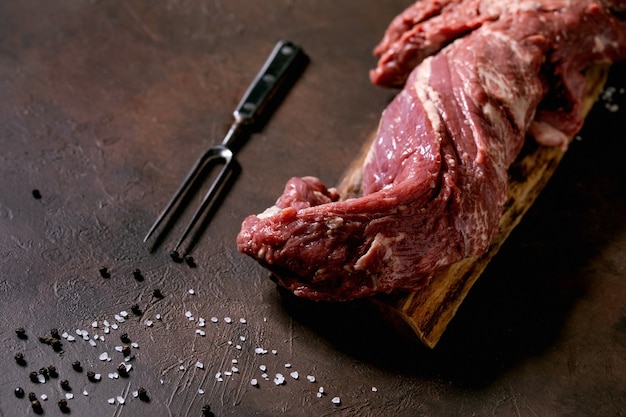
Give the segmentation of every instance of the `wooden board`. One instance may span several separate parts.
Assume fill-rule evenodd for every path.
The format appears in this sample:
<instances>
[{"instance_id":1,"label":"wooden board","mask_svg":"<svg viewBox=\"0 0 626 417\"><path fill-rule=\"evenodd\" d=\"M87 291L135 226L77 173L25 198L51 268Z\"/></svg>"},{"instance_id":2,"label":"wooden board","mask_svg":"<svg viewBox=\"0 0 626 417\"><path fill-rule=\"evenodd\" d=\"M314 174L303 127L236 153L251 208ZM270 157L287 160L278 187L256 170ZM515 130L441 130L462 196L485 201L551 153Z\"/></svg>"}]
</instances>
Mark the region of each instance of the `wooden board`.
<instances>
[{"instance_id":1,"label":"wooden board","mask_svg":"<svg viewBox=\"0 0 626 417\"><path fill-rule=\"evenodd\" d=\"M438 274L434 276L430 284L421 290L401 296L381 296L373 298L374 302L381 307L383 313L398 324L408 326L427 347L434 348L470 290L512 231L519 223L540 193L556 169L564 154L560 148L554 147L539 146L534 142L528 141L517 160L510 168L509 173L508 196L499 225L499 230L495 235L488 251L482 255L464 259ZM609 69L609 65L597 65L587 70L588 90L582 107L585 115L589 112L604 86ZM351 165L337 187L342 196L353 197L359 195L361 182L361 172L365 155L374 136L374 134L360 157Z\"/></svg>"}]
</instances>

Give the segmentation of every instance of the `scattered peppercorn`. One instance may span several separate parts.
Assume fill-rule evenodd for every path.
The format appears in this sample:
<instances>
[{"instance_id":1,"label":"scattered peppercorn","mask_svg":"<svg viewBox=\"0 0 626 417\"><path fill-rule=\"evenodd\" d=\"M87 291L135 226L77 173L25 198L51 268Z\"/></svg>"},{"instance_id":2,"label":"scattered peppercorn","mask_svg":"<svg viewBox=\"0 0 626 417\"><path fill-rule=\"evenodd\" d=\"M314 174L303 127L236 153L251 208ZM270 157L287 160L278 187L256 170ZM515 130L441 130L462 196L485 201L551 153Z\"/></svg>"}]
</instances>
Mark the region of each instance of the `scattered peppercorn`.
<instances>
[{"instance_id":1,"label":"scattered peppercorn","mask_svg":"<svg viewBox=\"0 0 626 417\"><path fill-rule=\"evenodd\" d=\"M15 360L18 365L22 366L26 366L26 361L22 352L17 352L15 355Z\"/></svg>"},{"instance_id":2,"label":"scattered peppercorn","mask_svg":"<svg viewBox=\"0 0 626 417\"><path fill-rule=\"evenodd\" d=\"M16 389L15 387L14 393L17 398L23 398L25 395L25 393L23 389L24 388L18 387Z\"/></svg>"},{"instance_id":3,"label":"scattered peppercorn","mask_svg":"<svg viewBox=\"0 0 626 417\"><path fill-rule=\"evenodd\" d=\"M36 199L41 199L42 196L40 191L37 189L33 189L32 192L33 197Z\"/></svg>"},{"instance_id":4,"label":"scattered peppercorn","mask_svg":"<svg viewBox=\"0 0 626 417\"><path fill-rule=\"evenodd\" d=\"M63 348L62 342L60 340L56 339L54 339L51 343L52 347L55 352L61 352Z\"/></svg>"},{"instance_id":5,"label":"scattered peppercorn","mask_svg":"<svg viewBox=\"0 0 626 417\"><path fill-rule=\"evenodd\" d=\"M48 375L52 378L56 378L58 377L58 373L56 368L54 365L50 365L49 367L48 365Z\"/></svg>"},{"instance_id":6,"label":"scattered peppercorn","mask_svg":"<svg viewBox=\"0 0 626 417\"><path fill-rule=\"evenodd\" d=\"M177 251L172 251L171 253L170 251L170 256L173 261L177 263L182 263L183 259L180 256L179 252Z\"/></svg>"},{"instance_id":7,"label":"scattered peppercorn","mask_svg":"<svg viewBox=\"0 0 626 417\"><path fill-rule=\"evenodd\" d=\"M158 289L154 289L152 294L154 298L161 299L164 297L160 289L156 288Z\"/></svg>"},{"instance_id":8,"label":"scattered peppercorn","mask_svg":"<svg viewBox=\"0 0 626 417\"><path fill-rule=\"evenodd\" d=\"M126 357L130 356L131 352L131 350L130 346L126 345L124 347L123 345L122 352L123 356Z\"/></svg>"},{"instance_id":9,"label":"scattered peppercorn","mask_svg":"<svg viewBox=\"0 0 626 417\"><path fill-rule=\"evenodd\" d=\"M29 379L32 381L30 382L39 383L38 374L39 373L35 371L31 371L29 374Z\"/></svg>"},{"instance_id":10,"label":"scattered peppercorn","mask_svg":"<svg viewBox=\"0 0 626 417\"><path fill-rule=\"evenodd\" d=\"M138 389L138 397L141 401L148 402L150 401L150 399L145 388L142 387Z\"/></svg>"},{"instance_id":11,"label":"scattered peppercorn","mask_svg":"<svg viewBox=\"0 0 626 417\"><path fill-rule=\"evenodd\" d=\"M37 400L36 394L33 392L29 392L28 394L28 398L30 402Z\"/></svg>"},{"instance_id":12,"label":"scattered peppercorn","mask_svg":"<svg viewBox=\"0 0 626 417\"><path fill-rule=\"evenodd\" d=\"M122 343L130 343L131 341L127 333L122 333L120 336L120 341L121 339Z\"/></svg>"},{"instance_id":13,"label":"scattered peppercorn","mask_svg":"<svg viewBox=\"0 0 626 417\"><path fill-rule=\"evenodd\" d=\"M86 374L87 377L90 382L98 382L98 378L97 380L95 374L93 371L88 371Z\"/></svg>"},{"instance_id":14,"label":"scattered peppercorn","mask_svg":"<svg viewBox=\"0 0 626 417\"><path fill-rule=\"evenodd\" d=\"M35 400L30 402L33 410L36 414L41 414L43 413L43 409L39 400Z\"/></svg>"},{"instance_id":15,"label":"scattered peppercorn","mask_svg":"<svg viewBox=\"0 0 626 417\"><path fill-rule=\"evenodd\" d=\"M203 416L210 416L212 415L210 405L206 404L208 405L204 405L201 410Z\"/></svg>"},{"instance_id":16,"label":"scattered peppercorn","mask_svg":"<svg viewBox=\"0 0 626 417\"><path fill-rule=\"evenodd\" d=\"M61 339L58 329L54 328L50 330L51 337L55 339Z\"/></svg>"},{"instance_id":17,"label":"scattered peppercorn","mask_svg":"<svg viewBox=\"0 0 626 417\"><path fill-rule=\"evenodd\" d=\"M187 265L192 268L194 268L198 265L195 262L194 258L192 256L187 255L184 259Z\"/></svg>"},{"instance_id":18,"label":"scattered peppercorn","mask_svg":"<svg viewBox=\"0 0 626 417\"><path fill-rule=\"evenodd\" d=\"M69 391L73 390L71 388L68 380L62 380L60 383L61 388L65 391Z\"/></svg>"},{"instance_id":19,"label":"scattered peppercorn","mask_svg":"<svg viewBox=\"0 0 626 417\"><path fill-rule=\"evenodd\" d=\"M20 327L15 330L16 334L19 339L27 339L26 330L22 327Z\"/></svg>"},{"instance_id":20,"label":"scattered peppercorn","mask_svg":"<svg viewBox=\"0 0 626 417\"><path fill-rule=\"evenodd\" d=\"M77 360L72 363L72 368L77 372L82 372L83 369L80 361Z\"/></svg>"},{"instance_id":21,"label":"scattered peppercorn","mask_svg":"<svg viewBox=\"0 0 626 417\"><path fill-rule=\"evenodd\" d=\"M138 304L133 304L131 307L131 311L136 315L140 316L142 313L142 312Z\"/></svg>"},{"instance_id":22,"label":"scattered peppercorn","mask_svg":"<svg viewBox=\"0 0 626 417\"><path fill-rule=\"evenodd\" d=\"M102 266L101 268L100 266L99 272L102 278L110 278L110 274L107 267L106 266Z\"/></svg>"},{"instance_id":23,"label":"scattered peppercorn","mask_svg":"<svg viewBox=\"0 0 626 417\"><path fill-rule=\"evenodd\" d=\"M60 399L57 403L60 410L64 413L70 412L69 411L68 403L66 399Z\"/></svg>"},{"instance_id":24,"label":"scattered peppercorn","mask_svg":"<svg viewBox=\"0 0 626 417\"><path fill-rule=\"evenodd\" d=\"M54 340L50 337L44 336L39 336L38 338L39 342L44 344L51 345L53 341Z\"/></svg>"},{"instance_id":25,"label":"scattered peppercorn","mask_svg":"<svg viewBox=\"0 0 626 417\"><path fill-rule=\"evenodd\" d=\"M128 376L128 372L124 363L120 363L117 367L116 370L118 374L122 377L126 377Z\"/></svg>"},{"instance_id":26,"label":"scattered peppercorn","mask_svg":"<svg viewBox=\"0 0 626 417\"><path fill-rule=\"evenodd\" d=\"M132 274L134 278L138 281L142 281L143 280L143 276L140 270L140 269L137 268L133 270Z\"/></svg>"},{"instance_id":27,"label":"scattered peppercorn","mask_svg":"<svg viewBox=\"0 0 626 417\"><path fill-rule=\"evenodd\" d=\"M41 375L43 375L46 380L47 380L49 376L48 373L48 369L44 367L42 368L40 368L39 373Z\"/></svg>"}]
</instances>

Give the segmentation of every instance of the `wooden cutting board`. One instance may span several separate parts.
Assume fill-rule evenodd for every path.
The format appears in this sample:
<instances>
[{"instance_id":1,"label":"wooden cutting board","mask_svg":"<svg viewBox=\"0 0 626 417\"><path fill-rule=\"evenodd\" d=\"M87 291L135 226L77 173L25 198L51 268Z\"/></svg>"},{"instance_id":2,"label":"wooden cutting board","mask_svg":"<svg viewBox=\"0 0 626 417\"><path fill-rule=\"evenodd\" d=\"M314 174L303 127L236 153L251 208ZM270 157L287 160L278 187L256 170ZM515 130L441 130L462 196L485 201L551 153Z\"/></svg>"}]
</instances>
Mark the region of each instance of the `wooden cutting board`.
<instances>
[{"instance_id":1,"label":"wooden cutting board","mask_svg":"<svg viewBox=\"0 0 626 417\"><path fill-rule=\"evenodd\" d=\"M559 147L539 146L533 141L529 140L513 165L509 168L508 195L498 229L487 252L479 256L470 257L452 265L447 269L435 275L429 285L418 291L406 294L373 297L373 301L392 322L401 329L408 327L427 347L434 348L470 290L512 231L519 223L549 180L565 154ZM372 134L360 157L349 168L337 187L342 196L347 197L359 196L360 192L363 163L368 148L376 135ZM596 65L587 71L588 88L583 105L583 111L585 115L589 112L604 86L609 70L609 65Z\"/></svg>"}]
</instances>

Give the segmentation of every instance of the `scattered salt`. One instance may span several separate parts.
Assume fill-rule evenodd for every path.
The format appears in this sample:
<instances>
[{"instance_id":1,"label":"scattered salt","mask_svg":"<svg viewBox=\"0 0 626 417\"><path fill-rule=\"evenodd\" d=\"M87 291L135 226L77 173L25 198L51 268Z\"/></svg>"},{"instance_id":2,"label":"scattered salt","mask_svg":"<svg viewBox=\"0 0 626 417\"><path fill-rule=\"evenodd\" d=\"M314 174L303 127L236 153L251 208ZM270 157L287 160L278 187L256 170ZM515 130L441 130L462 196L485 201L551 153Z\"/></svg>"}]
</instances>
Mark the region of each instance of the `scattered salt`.
<instances>
[{"instance_id":1,"label":"scattered salt","mask_svg":"<svg viewBox=\"0 0 626 417\"><path fill-rule=\"evenodd\" d=\"M133 392L131 393L134 398L137 398L139 394L139 393L136 389L135 391L131 391Z\"/></svg>"},{"instance_id":2,"label":"scattered salt","mask_svg":"<svg viewBox=\"0 0 626 417\"><path fill-rule=\"evenodd\" d=\"M127 311L122 311L118 314L124 318L127 318L129 314Z\"/></svg>"},{"instance_id":3,"label":"scattered salt","mask_svg":"<svg viewBox=\"0 0 626 417\"><path fill-rule=\"evenodd\" d=\"M332 401L332 403L336 405L340 405L341 404L341 400L340 397L333 397L331 401Z\"/></svg>"},{"instance_id":4,"label":"scattered salt","mask_svg":"<svg viewBox=\"0 0 626 417\"><path fill-rule=\"evenodd\" d=\"M115 398L109 398L107 401L108 403L112 405L115 404Z\"/></svg>"},{"instance_id":5,"label":"scattered salt","mask_svg":"<svg viewBox=\"0 0 626 417\"><path fill-rule=\"evenodd\" d=\"M110 327L114 330L117 330L119 327L117 323L113 323Z\"/></svg>"},{"instance_id":6,"label":"scattered salt","mask_svg":"<svg viewBox=\"0 0 626 417\"><path fill-rule=\"evenodd\" d=\"M238 368L233 366L231 369L233 373L238 373L239 371L239 369Z\"/></svg>"},{"instance_id":7,"label":"scattered salt","mask_svg":"<svg viewBox=\"0 0 626 417\"><path fill-rule=\"evenodd\" d=\"M272 354L277 355L278 351L275 349L274 348L271 352Z\"/></svg>"},{"instance_id":8,"label":"scattered salt","mask_svg":"<svg viewBox=\"0 0 626 417\"><path fill-rule=\"evenodd\" d=\"M190 311L186 311L185 313L185 317L189 318L193 316L192 312Z\"/></svg>"},{"instance_id":9,"label":"scattered salt","mask_svg":"<svg viewBox=\"0 0 626 417\"><path fill-rule=\"evenodd\" d=\"M151 320L147 320L146 319L145 324L147 327L151 327L153 325L153 321Z\"/></svg>"},{"instance_id":10,"label":"scattered salt","mask_svg":"<svg viewBox=\"0 0 626 417\"><path fill-rule=\"evenodd\" d=\"M47 401L48 398L46 394L41 394L40 398L42 399L40 400Z\"/></svg>"},{"instance_id":11,"label":"scattered salt","mask_svg":"<svg viewBox=\"0 0 626 417\"><path fill-rule=\"evenodd\" d=\"M120 315L116 314L114 317L116 321L120 322L120 323L125 321L124 317L123 317Z\"/></svg>"},{"instance_id":12,"label":"scattered salt","mask_svg":"<svg viewBox=\"0 0 626 417\"><path fill-rule=\"evenodd\" d=\"M226 376L230 376L232 375L232 371L224 371L224 375Z\"/></svg>"},{"instance_id":13,"label":"scattered salt","mask_svg":"<svg viewBox=\"0 0 626 417\"><path fill-rule=\"evenodd\" d=\"M247 323L247 322L245 318L241 318L239 319L240 323L244 324Z\"/></svg>"},{"instance_id":14,"label":"scattered salt","mask_svg":"<svg viewBox=\"0 0 626 417\"><path fill-rule=\"evenodd\" d=\"M113 373L109 373L108 376L109 379L117 379L119 378L119 374L116 372L111 372Z\"/></svg>"},{"instance_id":15,"label":"scattered salt","mask_svg":"<svg viewBox=\"0 0 626 417\"><path fill-rule=\"evenodd\" d=\"M40 374L38 374L37 378L39 383L44 384L46 381L46 379L44 375Z\"/></svg>"},{"instance_id":16,"label":"scattered salt","mask_svg":"<svg viewBox=\"0 0 626 417\"><path fill-rule=\"evenodd\" d=\"M377 387L374 386L371 388L372 392L377 392L378 391Z\"/></svg>"},{"instance_id":17,"label":"scattered salt","mask_svg":"<svg viewBox=\"0 0 626 417\"><path fill-rule=\"evenodd\" d=\"M110 333L110 329L109 327L105 327L104 330L103 330L105 334L109 334Z\"/></svg>"},{"instance_id":18,"label":"scattered salt","mask_svg":"<svg viewBox=\"0 0 626 417\"><path fill-rule=\"evenodd\" d=\"M311 375L307 375L307 380L312 383L314 383L316 380L315 376Z\"/></svg>"},{"instance_id":19,"label":"scattered salt","mask_svg":"<svg viewBox=\"0 0 626 417\"><path fill-rule=\"evenodd\" d=\"M156 320L161 320L162 318L161 314L156 314L155 317Z\"/></svg>"},{"instance_id":20,"label":"scattered salt","mask_svg":"<svg viewBox=\"0 0 626 417\"><path fill-rule=\"evenodd\" d=\"M94 376L94 380L99 381L101 379L101 375L100 373L96 373Z\"/></svg>"},{"instance_id":21,"label":"scattered salt","mask_svg":"<svg viewBox=\"0 0 626 417\"><path fill-rule=\"evenodd\" d=\"M122 352L123 350L123 346L115 346L114 350L115 349L118 352Z\"/></svg>"},{"instance_id":22,"label":"scattered salt","mask_svg":"<svg viewBox=\"0 0 626 417\"><path fill-rule=\"evenodd\" d=\"M67 341L70 342L74 342L76 340L74 336L70 335L67 336Z\"/></svg>"},{"instance_id":23,"label":"scattered salt","mask_svg":"<svg viewBox=\"0 0 626 417\"><path fill-rule=\"evenodd\" d=\"M232 359L232 361L230 361L234 364L237 364L238 362L238 360L236 359Z\"/></svg>"},{"instance_id":24,"label":"scattered salt","mask_svg":"<svg viewBox=\"0 0 626 417\"><path fill-rule=\"evenodd\" d=\"M260 365L259 368L262 372L266 372L267 369L266 365Z\"/></svg>"},{"instance_id":25,"label":"scattered salt","mask_svg":"<svg viewBox=\"0 0 626 417\"><path fill-rule=\"evenodd\" d=\"M137 342L132 342L131 344L131 348L132 347L136 349L140 347L139 346Z\"/></svg>"},{"instance_id":26,"label":"scattered salt","mask_svg":"<svg viewBox=\"0 0 626 417\"><path fill-rule=\"evenodd\" d=\"M268 351L260 347L256 347L258 348L255 348L255 353L258 354L266 354L267 352Z\"/></svg>"},{"instance_id":27,"label":"scattered salt","mask_svg":"<svg viewBox=\"0 0 626 417\"><path fill-rule=\"evenodd\" d=\"M285 379L283 375L279 373L278 372L275 376L274 380L273 380L276 385L281 385L285 383Z\"/></svg>"},{"instance_id":28,"label":"scattered salt","mask_svg":"<svg viewBox=\"0 0 626 417\"><path fill-rule=\"evenodd\" d=\"M203 394L206 392L202 389L198 389L198 394L202 395Z\"/></svg>"},{"instance_id":29,"label":"scattered salt","mask_svg":"<svg viewBox=\"0 0 626 417\"><path fill-rule=\"evenodd\" d=\"M98 323L97 321L93 321L91 324L92 329L93 328L97 328L98 327Z\"/></svg>"},{"instance_id":30,"label":"scattered salt","mask_svg":"<svg viewBox=\"0 0 626 417\"><path fill-rule=\"evenodd\" d=\"M103 323L103 324L105 327L109 327L110 325L109 321L108 320L104 320Z\"/></svg>"},{"instance_id":31,"label":"scattered salt","mask_svg":"<svg viewBox=\"0 0 626 417\"><path fill-rule=\"evenodd\" d=\"M185 369L186 368L182 365L180 365L179 368L180 371L184 371Z\"/></svg>"},{"instance_id":32,"label":"scattered salt","mask_svg":"<svg viewBox=\"0 0 626 417\"><path fill-rule=\"evenodd\" d=\"M294 379L296 380L299 379L299 373L296 371L294 371L290 373L290 376Z\"/></svg>"},{"instance_id":33,"label":"scattered salt","mask_svg":"<svg viewBox=\"0 0 626 417\"><path fill-rule=\"evenodd\" d=\"M258 386L258 382L257 379L251 379L250 383L251 383L252 386Z\"/></svg>"},{"instance_id":34,"label":"scattered salt","mask_svg":"<svg viewBox=\"0 0 626 417\"><path fill-rule=\"evenodd\" d=\"M70 400L74 398L74 394L70 393L66 393L65 396L67 400Z\"/></svg>"},{"instance_id":35,"label":"scattered salt","mask_svg":"<svg viewBox=\"0 0 626 417\"><path fill-rule=\"evenodd\" d=\"M61 335L62 338L66 339L68 338L68 334L67 332L63 332Z\"/></svg>"},{"instance_id":36,"label":"scattered salt","mask_svg":"<svg viewBox=\"0 0 626 417\"><path fill-rule=\"evenodd\" d=\"M202 369L204 368L204 364L202 362L198 361L197 363L196 361L196 365L195 363L196 368Z\"/></svg>"},{"instance_id":37,"label":"scattered salt","mask_svg":"<svg viewBox=\"0 0 626 417\"><path fill-rule=\"evenodd\" d=\"M238 350L242 350L242 346L238 344L234 347Z\"/></svg>"},{"instance_id":38,"label":"scattered salt","mask_svg":"<svg viewBox=\"0 0 626 417\"><path fill-rule=\"evenodd\" d=\"M91 339L90 338L88 343L93 347L95 347L97 345L95 340Z\"/></svg>"},{"instance_id":39,"label":"scattered salt","mask_svg":"<svg viewBox=\"0 0 626 417\"><path fill-rule=\"evenodd\" d=\"M125 402L125 401L124 397L120 396L117 396L116 398L118 403L120 404L124 404Z\"/></svg>"},{"instance_id":40,"label":"scattered salt","mask_svg":"<svg viewBox=\"0 0 626 417\"><path fill-rule=\"evenodd\" d=\"M188 292L189 294L193 295L195 294L195 290L193 289L189 289Z\"/></svg>"},{"instance_id":41,"label":"scattered salt","mask_svg":"<svg viewBox=\"0 0 626 417\"><path fill-rule=\"evenodd\" d=\"M291 368L292 365L289 363L287 363L283 366L286 368Z\"/></svg>"},{"instance_id":42,"label":"scattered salt","mask_svg":"<svg viewBox=\"0 0 626 417\"><path fill-rule=\"evenodd\" d=\"M230 317L226 317L225 316L224 321L229 324L232 323L232 318Z\"/></svg>"},{"instance_id":43,"label":"scattered salt","mask_svg":"<svg viewBox=\"0 0 626 417\"><path fill-rule=\"evenodd\" d=\"M85 396L88 396L89 395L88 392L89 391L83 390L82 394Z\"/></svg>"},{"instance_id":44,"label":"scattered salt","mask_svg":"<svg viewBox=\"0 0 626 417\"><path fill-rule=\"evenodd\" d=\"M211 322L216 323L220 320L216 317L211 317Z\"/></svg>"},{"instance_id":45,"label":"scattered salt","mask_svg":"<svg viewBox=\"0 0 626 417\"><path fill-rule=\"evenodd\" d=\"M110 359L108 353L106 352L99 354L99 360L104 361L108 361Z\"/></svg>"}]
</instances>

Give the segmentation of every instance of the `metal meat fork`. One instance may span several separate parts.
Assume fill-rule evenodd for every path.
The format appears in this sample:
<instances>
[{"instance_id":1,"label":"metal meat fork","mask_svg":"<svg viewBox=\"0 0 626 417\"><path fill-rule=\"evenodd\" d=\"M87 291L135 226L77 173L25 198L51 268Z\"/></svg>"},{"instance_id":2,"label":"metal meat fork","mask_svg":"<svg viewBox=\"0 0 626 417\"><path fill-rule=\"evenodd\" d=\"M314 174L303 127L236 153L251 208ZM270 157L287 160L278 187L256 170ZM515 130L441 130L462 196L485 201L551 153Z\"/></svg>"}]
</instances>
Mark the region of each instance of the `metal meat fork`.
<instances>
[{"instance_id":1,"label":"metal meat fork","mask_svg":"<svg viewBox=\"0 0 626 417\"><path fill-rule=\"evenodd\" d=\"M170 211L182 200L205 175L207 165L211 162L217 161L223 164L217 176L206 193L190 221L173 249L172 256L177 256L179 248L208 207L214 203L227 179L231 173L235 162L234 155L236 149L235 144L245 133L251 133L251 129L261 121L261 117L265 118L270 110L270 105L273 98L278 99L281 87L286 88L290 82L294 81L306 64L307 58L300 47L289 41L280 41L276 45L259 73L251 84L233 113L234 120L222 143L205 151L188 174L146 235L143 242L146 242L163 221Z\"/></svg>"}]
</instances>

